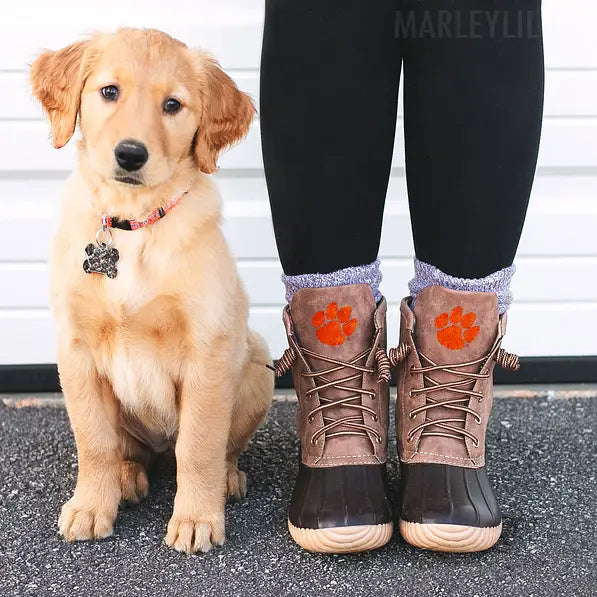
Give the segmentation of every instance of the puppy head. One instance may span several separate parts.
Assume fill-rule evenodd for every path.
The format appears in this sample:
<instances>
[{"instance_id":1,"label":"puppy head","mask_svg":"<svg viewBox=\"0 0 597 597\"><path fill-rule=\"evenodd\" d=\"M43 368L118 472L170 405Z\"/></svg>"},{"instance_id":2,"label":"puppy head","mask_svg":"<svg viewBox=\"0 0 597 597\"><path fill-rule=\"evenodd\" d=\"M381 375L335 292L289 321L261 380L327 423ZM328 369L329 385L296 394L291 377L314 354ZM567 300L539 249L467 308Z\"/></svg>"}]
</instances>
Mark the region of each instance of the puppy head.
<instances>
[{"instance_id":1,"label":"puppy head","mask_svg":"<svg viewBox=\"0 0 597 597\"><path fill-rule=\"evenodd\" d=\"M246 135L254 113L253 103L221 69L216 61L205 53L192 51L180 42L156 30L123 29L111 35L99 35L55 52L46 52L35 61L31 69L32 90L48 115L55 147L62 147L72 137L79 114L83 153L88 164L108 183L153 186L169 181L181 163L191 159L202 172L211 173L217 169L216 162L220 152Z\"/></svg>"}]
</instances>

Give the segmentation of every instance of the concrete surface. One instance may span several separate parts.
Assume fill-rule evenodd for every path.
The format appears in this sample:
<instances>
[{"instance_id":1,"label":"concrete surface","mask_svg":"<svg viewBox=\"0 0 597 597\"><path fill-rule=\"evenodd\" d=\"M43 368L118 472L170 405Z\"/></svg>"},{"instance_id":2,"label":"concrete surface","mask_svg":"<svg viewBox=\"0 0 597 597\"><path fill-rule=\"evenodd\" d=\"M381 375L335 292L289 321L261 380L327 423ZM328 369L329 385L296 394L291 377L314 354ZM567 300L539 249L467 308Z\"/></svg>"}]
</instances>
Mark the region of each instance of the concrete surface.
<instances>
[{"instance_id":1,"label":"concrete surface","mask_svg":"<svg viewBox=\"0 0 597 597\"><path fill-rule=\"evenodd\" d=\"M297 595L304 596L351 595L485 597L513 596L538 597L583 597L595 594L596 526L597 508L595 439L597 415L597 398L560 398L548 393L542 398L501 398L496 401L488 438L488 465L504 515L504 531L499 544L489 552L477 554L440 554L418 551L406 545L397 535L389 545L377 552L346 556L323 556L306 553L290 541L286 528L286 509L295 471L298 446L293 427L294 403L276 401L267 424L257 434L241 463L249 476L249 494L245 501L227 506L227 544L205 555L188 557L169 550L162 542L175 490L173 470L163 465L152 473L150 497L141 505L121 511L112 537L102 542L67 544L56 534L56 521L60 506L71 494L76 474L75 450L65 410L58 408L8 408L0 403L0 596L192 596ZM399 486L395 456L389 471L396 494Z\"/></svg>"}]
</instances>

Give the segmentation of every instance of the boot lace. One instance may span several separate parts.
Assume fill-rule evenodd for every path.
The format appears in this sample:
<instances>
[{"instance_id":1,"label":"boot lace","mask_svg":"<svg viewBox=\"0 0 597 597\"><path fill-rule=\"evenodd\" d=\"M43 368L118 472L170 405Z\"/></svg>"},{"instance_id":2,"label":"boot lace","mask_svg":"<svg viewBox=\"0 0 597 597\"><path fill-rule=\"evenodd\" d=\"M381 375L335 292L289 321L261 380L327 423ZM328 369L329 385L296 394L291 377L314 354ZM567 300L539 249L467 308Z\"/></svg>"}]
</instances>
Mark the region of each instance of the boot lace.
<instances>
[{"instance_id":1,"label":"boot lace","mask_svg":"<svg viewBox=\"0 0 597 597\"><path fill-rule=\"evenodd\" d=\"M422 430L421 436L439 436L464 441L469 438L475 447L479 447L479 438L466 429L466 416L471 415L477 425L481 425L482 421L480 416L468 406L473 397L480 403L484 398L483 394L467 388L473 386L477 380L490 378L491 373L474 373L461 370L476 365L481 369L485 363L492 359L505 369L518 370L520 361L515 354L509 353L500 347L502 339L501 334L496 340L488 353L481 358L456 364L439 364L417 350L422 366L420 367L410 366L410 375L423 374L424 387L411 390L409 394L411 398L419 394L427 394L426 405L410 410L408 417L415 420L419 414L423 414L425 420L409 432L406 439L409 443L417 433ZM402 343L396 349L390 349L390 363L394 366L407 358L411 348L408 344ZM434 372L443 372L454 376L451 381L440 383L430 375ZM433 417L435 409L446 408L454 412L454 417ZM455 395L444 399L435 399L432 394L440 391L446 391Z\"/></svg>"},{"instance_id":2,"label":"boot lace","mask_svg":"<svg viewBox=\"0 0 597 597\"><path fill-rule=\"evenodd\" d=\"M283 354L271 369L275 371L277 377L284 375L299 357L308 365L306 357L321 360L329 366L319 370L309 369L300 373L303 377L312 379L314 385L305 392L305 398L309 399L316 393L319 397L319 405L308 412L308 420L311 424L317 414L321 411L324 425L312 434L310 440L312 445L316 445L320 437L327 439L340 436L362 436L373 442L372 436L377 443L382 443L383 439L376 429L366 423L365 414L369 414L375 423L379 418L375 410L362 404L362 396L367 395L374 399L377 397L374 391L362 387L365 372L371 374L375 373L376 368L365 366L374 350L379 381L389 382L391 377L391 364L384 350L377 347L382 330L378 330L371 348L364 351L349 361L343 361L300 347L295 341ZM334 414L334 409L339 406L354 410L354 415L339 416ZM339 390L344 396L331 398L325 396L326 390ZM332 380L329 375L341 371L346 375ZM345 385L356 380L359 387Z\"/></svg>"}]
</instances>

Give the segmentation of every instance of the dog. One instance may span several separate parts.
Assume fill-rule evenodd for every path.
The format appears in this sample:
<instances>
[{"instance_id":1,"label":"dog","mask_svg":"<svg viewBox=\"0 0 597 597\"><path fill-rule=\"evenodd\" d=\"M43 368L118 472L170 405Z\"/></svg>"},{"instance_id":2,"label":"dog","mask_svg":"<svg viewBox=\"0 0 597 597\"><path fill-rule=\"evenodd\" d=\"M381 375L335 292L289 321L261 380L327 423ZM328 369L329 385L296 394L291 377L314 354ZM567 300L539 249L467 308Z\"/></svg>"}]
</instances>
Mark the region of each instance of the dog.
<instances>
[{"instance_id":1,"label":"dog","mask_svg":"<svg viewBox=\"0 0 597 597\"><path fill-rule=\"evenodd\" d=\"M50 303L57 330L57 357L60 380L77 447L78 475L73 497L63 505L58 523L60 533L69 541L105 538L112 533L120 501L136 503L148 494L147 467L153 454L170 450L175 452L177 489L165 539L167 545L185 553L204 552L225 541L224 509L227 496L243 497L247 478L238 468L238 458L266 414L273 396L273 374L266 366L271 362L264 339L248 328L248 301L220 227L220 199L210 174L217 170L218 153L245 137L255 111L251 99L239 89L213 58L157 30L123 29L111 34L97 34L60 50L43 52L30 67L31 89L49 118L53 144L57 149L69 142L79 121L77 164L66 183L50 259Z\"/></svg>"}]
</instances>

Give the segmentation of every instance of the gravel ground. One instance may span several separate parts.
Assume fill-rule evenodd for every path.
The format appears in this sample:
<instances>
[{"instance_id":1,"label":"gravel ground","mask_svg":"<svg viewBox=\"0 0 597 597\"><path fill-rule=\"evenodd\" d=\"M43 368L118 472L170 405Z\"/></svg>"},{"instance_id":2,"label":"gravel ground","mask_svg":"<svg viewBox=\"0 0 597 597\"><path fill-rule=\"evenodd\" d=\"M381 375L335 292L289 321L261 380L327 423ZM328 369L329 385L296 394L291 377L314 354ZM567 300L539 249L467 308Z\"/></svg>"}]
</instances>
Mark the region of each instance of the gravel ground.
<instances>
[{"instance_id":1,"label":"gravel ground","mask_svg":"<svg viewBox=\"0 0 597 597\"><path fill-rule=\"evenodd\" d=\"M501 398L496 401L488 436L488 464L505 519L501 542L489 552L477 554L439 554L415 550L396 536L388 546L373 553L344 556L322 556L304 552L290 540L286 527L286 510L295 470L298 447L293 427L294 403L276 402L266 425L257 433L241 464L249 476L249 496L242 502L227 506L227 544L203 556L185 556L165 548L163 538L175 490L173 471L164 464L152 472L150 497L141 505L120 511L113 536L100 542L67 544L55 532L60 505L71 495L76 473L75 448L64 409L56 408L0 408L0 596L11 596L191 596L298 595L302 596L359 595L464 596L586 597L595 595L596 525L596 442L597 398L546 399ZM389 470L396 493L399 483L395 457Z\"/></svg>"}]
</instances>

